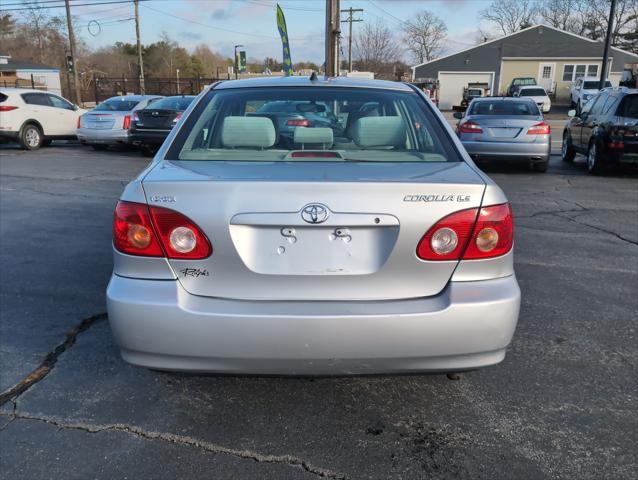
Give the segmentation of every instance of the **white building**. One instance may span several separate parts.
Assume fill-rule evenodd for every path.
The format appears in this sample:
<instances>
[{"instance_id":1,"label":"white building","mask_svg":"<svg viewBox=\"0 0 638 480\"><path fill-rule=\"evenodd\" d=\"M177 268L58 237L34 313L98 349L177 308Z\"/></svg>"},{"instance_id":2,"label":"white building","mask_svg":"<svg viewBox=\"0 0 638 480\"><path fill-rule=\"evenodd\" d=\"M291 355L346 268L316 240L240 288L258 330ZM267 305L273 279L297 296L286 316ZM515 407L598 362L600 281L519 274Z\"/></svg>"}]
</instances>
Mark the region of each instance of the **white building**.
<instances>
[{"instance_id":1,"label":"white building","mask_svg":"<svg viewBox=\"0 0 638 480\"><path fill-rule=\"evenodd\" d=\"M8 56L0 54L0 87L20 87L41 89L61 95L61 91L60 70L57 68L32 62L15 60Z\"/></svg>"}]
</instances>

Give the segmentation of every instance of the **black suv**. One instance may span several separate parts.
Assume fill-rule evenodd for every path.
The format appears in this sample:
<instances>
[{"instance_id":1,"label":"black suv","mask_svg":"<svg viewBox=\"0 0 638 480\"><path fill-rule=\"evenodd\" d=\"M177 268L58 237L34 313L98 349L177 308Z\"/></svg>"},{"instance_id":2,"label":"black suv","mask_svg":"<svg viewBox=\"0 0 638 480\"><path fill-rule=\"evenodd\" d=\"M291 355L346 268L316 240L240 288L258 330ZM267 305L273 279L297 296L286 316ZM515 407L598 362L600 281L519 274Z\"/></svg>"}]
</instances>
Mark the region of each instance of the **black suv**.
<instances>
[{"instance_id":1,"label":"black suv","mask_svg":"<svg viewBox=\"0 0 638 480\"><path fill-rule=\"evenodd\" d=\"M571 120L567 124L563 133L562 147L561 151L563 162L573 162L576 153L581 153L587 156L587 166L590 173L598 173L607 167L621 163L629 163L638 165L638 89L631 89L624 87L603 89L586 103L581 111L570 111Z\"/></svg>"}]
</instances>

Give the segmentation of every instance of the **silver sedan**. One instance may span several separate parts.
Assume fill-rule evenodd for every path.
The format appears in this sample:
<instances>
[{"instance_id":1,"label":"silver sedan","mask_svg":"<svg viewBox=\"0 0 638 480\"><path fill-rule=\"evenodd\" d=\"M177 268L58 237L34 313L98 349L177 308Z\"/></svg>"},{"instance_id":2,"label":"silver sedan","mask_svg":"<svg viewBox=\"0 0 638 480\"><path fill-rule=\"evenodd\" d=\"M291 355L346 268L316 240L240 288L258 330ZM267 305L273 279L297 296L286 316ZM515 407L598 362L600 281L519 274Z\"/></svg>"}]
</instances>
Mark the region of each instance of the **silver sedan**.
<instances>
[{"instance_id":1,"label":"silver sedan","mask_svg":"<svg viewBox=\"0 0 638 480\"><path fill-rule=\"evenodd\" d=\"M77 128L77 137L82 144L90 145L97 150L105 150L109 145L130 144L130 129L134 113L138 110L144 108L154 101L163 97L155 95L129 95L109 98L79 118Z\"/></svg>"},{"instance_id":2,"label":"silver sedan","mask_svg":"<svg viewBox=\"0 0 638 480\"><path fill-rule=\"evenodd\" d=\"M464 115L457 112L453 115L460 120L457 127L457 133L463 145L471 157L476 160L513 160L530 162L535 171L545 172L548 167L551 148L551 129L549 124L545 122L543 116L535 102L529 98L493 97L482 97L472 101Z\"/></svg>"},{"instance_id":3,"label":"silver sedan","mask_svg":"<svg viewBox=\"0 0 638 480\"><path fill-rule=\"evenodd\" d=\"M390 373L434 371L453 372L501 363L516 327L521 294L513 270L513 225L510 204L501 189L475 166L440 113L418 89L400 83L340 78L287 77L229 81L208 88L194 101L161 147L151 165L126 187L116 208L113 227L114 271L106 294L111 327L124 359L132 364L162 370L281 375ZM273 119L256 113L265 103L303 101L305 113L329 104L341 123L333 128L313 125L311 114L290 138L282 138Z\"/></svg>"}]
</instances>

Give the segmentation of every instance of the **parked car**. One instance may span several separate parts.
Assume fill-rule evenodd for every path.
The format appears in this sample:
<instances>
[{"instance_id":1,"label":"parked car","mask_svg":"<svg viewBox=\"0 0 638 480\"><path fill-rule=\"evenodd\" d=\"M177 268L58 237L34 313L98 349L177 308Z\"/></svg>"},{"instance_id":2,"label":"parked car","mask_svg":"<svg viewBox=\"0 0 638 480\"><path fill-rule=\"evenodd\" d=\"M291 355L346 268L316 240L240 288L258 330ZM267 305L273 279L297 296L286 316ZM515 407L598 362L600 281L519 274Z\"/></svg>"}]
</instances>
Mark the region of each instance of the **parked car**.
<instances>
[{"instance_id":1,"label":"parked car","mask_svg":"<svg viewBox=\"0 0 638 480\"><path fill-rule=\"evenodd\" d=\"M96 150L105 150L109 145L130 144L131 140L130 131L131 123L134 112L146 107L152 102L163 97L154 95L128 95L112 97L101 103L81 117L77 130L77 136L82 144L90 145Z\"/></svg>"},{"instance_id":2,"label":"parked car","mask_svg":"<svg viewBox=\"0 0 638 480\"><path fill-rule=\"evenodd\" d=\"M514 159L531 163L534 170L538 172L545 172L548 168L551 146L551 129L549 124L545 122L543 116L534 100L524 97L486 97L473 100L464 115L457 111L453 115L460 120L457 126L457 134L468 153L474 160L503 160Z\"/></svg>"},{"instance_id":3,"label":"parked car","mask_svg":"<svg viewBox=\"0 0 638 480\"><path fill-rule=\"evenodd\" d=\"M75 139L78 119L85 111L62 97L45 91L17 88L0 88L0 138L10 141L18 142L24 149L33 150L37 149L44 145L49 145L54 139Z\"/></svg>"},{"instance_id":4,"label":"parked car","mask_svg":"<svg viewBox=\"0 0 638 480\"><path fill-rule=\"evenodd\" d=\"M572 107L576 107L577 109L581 109L589 99L599 92L600 79L596 77L580 77L570 86L570 102ZM605 88L612 87L612 85L608 79L605 83Z\"/></svg>"},{"instance_id":5,"label":"parked car","mask_svg":"<svg viewBox=\"0 0 638 480\"><path fill-rule=\"evenodd\" d=\"M264 116L272 119L278 134L282 140L286 140L290 146L294 143L293 136L295 129L300 126L305 127L323 127L337 130L341 127L338 118L325 103L304 101L288 100L282 101L267 101L257 108L255 113L247 112L253 116Z\"/></svg>"},{"instance_id":6,"label":"parked car","mask_svg":"<svg viewBox=\"0 0 638 480\"><path fill-rule=\"evenodd\" d=\"M132 144L140 147L145 155L153 155L161 145L177 122L182 116L184 112L196 97L183 95L179 96L165 97L152 103L145 108L137 110L133 112L130 130L130 136Z\"/></svg>"},{"instance_id":7,"label":"parked car","mask_svg":"<svg viewBox=\"0 0 638 480\"><path fill-rule=\"evenodd\" d=\"M562 159L567 162L572 162L577 152L587 156L587 167L589 172L598 173L611 166L621 164L638 164L638 89L631 89L624 87L604 89L589 100L580 111L572 110L568 113L572 117L563 131L562 148Z\"/></svg>"},{"instance_id":8,"label":"parked car","mask_svg":"<svg viewBox=\"0 0 638 480\"><path fill-rule=\"evenodd\" d=\"M539 86L520 86L515 92L513 96L516 97L524 97L531 98L537 105L542 112L545 113L549 112L551 108L551 101L546 91L543 87Z\"/></svg>"},{"instance_id":9,"label":"parked car","mask_svg":"<svg viewBox=\"0 0 638 480\"><path fill-rule=\"evenodd\" d=\"M537 85L536 79L532 77L515 77L512 81L508 87L506 94L508 96L513 96L516 91L519 87L526 86L532 86Z\"/></svg>"},{"instance_id":10,"label":"parked car","mask_svg":"<svg viewBox=\"0 0 638 480\"><path fill-rule=\"evenodd\" d=\"M114 212L114 271L107 290L109 322L124 359L133 364L161 370L290 375L383 373L467 370L502 362L517 322L521 294L513 270L511 207L501 189L475 166L443 117L417 87L395 82L346 78L273 77L222 82L207 88L162 145L150 166L126 187ZM351 129L297 125L293 132L292 148L280 137L273 118L251 115L254 105L266 102L298 102L329 106L336 116L358 104ZM365 105L377 105L377 109L360 109Z\"/></svg>"}]
</instances>

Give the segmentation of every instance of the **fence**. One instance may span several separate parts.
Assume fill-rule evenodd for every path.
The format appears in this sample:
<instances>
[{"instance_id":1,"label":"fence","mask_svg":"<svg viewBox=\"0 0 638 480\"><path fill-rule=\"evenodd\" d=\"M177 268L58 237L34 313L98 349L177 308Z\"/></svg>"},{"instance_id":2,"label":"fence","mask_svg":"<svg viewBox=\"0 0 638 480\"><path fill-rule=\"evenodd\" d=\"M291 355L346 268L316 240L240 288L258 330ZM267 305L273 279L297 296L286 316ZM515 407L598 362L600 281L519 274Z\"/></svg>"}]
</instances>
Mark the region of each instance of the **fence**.
<instances>
[{"instance_id":1,"label":"fence","mask_svg":"<svg viewBox=\"0 0 638 480\"><path fill-rule=\"evenodd\" d=\"M19 78L14 76L0 77L0 83L3 87L24 88L36 89L43 90L47 90L47 85L41 83L35 82L33 74L32 74L29 79Z\"/></svg>"},{"instance_id":2,"label":"fence","mask_svg":"<svg viewBox=\"0 0 638 480\"><path fill-rule=\"evenodd\" d=\"M195 95L201 92L205 86L220 80L216 78L206 77L189 77L183 78L172 77L170 78L145 78L145 93L148 94L168 96L173 95ZM129 94L140 94L140 80L136 78L118 77L102 77L93 79L88 88L84 88L81 93L83 101L87 102L92 101L97 103L114 96Z\"/></svg>"}]
</instances>

